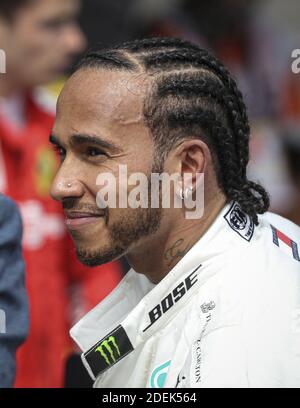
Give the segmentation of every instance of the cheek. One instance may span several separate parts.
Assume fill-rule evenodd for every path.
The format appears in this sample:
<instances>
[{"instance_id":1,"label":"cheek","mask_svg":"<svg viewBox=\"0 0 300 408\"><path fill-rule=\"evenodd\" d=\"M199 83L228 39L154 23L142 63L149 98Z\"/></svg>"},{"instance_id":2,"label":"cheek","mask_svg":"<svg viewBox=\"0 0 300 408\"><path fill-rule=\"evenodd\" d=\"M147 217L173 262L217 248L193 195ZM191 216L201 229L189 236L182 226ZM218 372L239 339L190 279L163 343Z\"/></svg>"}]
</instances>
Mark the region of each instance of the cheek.
<instances>
[{"instance_id":1,"label":"cheek","mask_svg":"<svg viewBox=\"0 0 300 408\"><path fill-rule=\"evenodd\" d=\"M26 54L24 51L22 44L22 40L20 40L13 32L7 39L4 44L3 48L5 49L8 67L9 66L15 67L18 64L22 64L23 68L24 66L24 60L26 63Z\"/></svg>"},{"instance_id":2,"label":"cheek","mask_svg":"<svg viewBox=\"0 0 300 408\"><path fill-rule=\"evenodd\" d=\"M140 172L145 173L143 174L148 175L152 167L153 158L154 154L153 152L152 143L151 145L147 143L147 144L140 146L136 145L134 151L132 152L131 159L132 166L133 171Z\"/></svg>"},{"instance_id":3,"label":"cheek","mask_svg":"<svg viewBox=\"0 0 300 408\"><path fill-rule=\"evenodd\" d=\"M51 35L48 30L38 27L32 27L27 29L25 28L19 32L17 40L18 40L19 48L23 54L23 58L30 58L31 62L35 61L35 62L44 60L49 59L56 54L60 50L54 45L58 43L56 42L55 36Z\"/></svg>"},{"instance_id":4,"label":"cheek","mask_svg":"<svg viewBox=\"0 0 300 408\"><path fill-rule=\"evenodd\" d=\"M147 163L145 159L140 160L139 158L140 164L135 161L134 166L128 166L125 164L121 164L105 167L104 165L101 169L93 170L87 168L84 170L86 184L89 189L96 198L97 205L101 208L106 204L109 208L112 216L118 212L123 213L126 209L131 207L131 202L136 196L137 201L140 201L139 191L144 192L143 197L149 193L149 182L148 178L151 166L151 164L148 157Z\"/></svg>"},{"instance_id":5,"label":"cheek","mask_svg":"<svg viewBox=\"0 0 300 408\"><path fill-rule=\"evenodd\" d=\"M101 188L101 187L98 183L98 179L100 172L88 166L83 166L79 169L80 163L79 161L79 165L77 167L76 171L77 177L86 187L91 194L96 199L98 193Z\"/></svg>"}]
</instances>

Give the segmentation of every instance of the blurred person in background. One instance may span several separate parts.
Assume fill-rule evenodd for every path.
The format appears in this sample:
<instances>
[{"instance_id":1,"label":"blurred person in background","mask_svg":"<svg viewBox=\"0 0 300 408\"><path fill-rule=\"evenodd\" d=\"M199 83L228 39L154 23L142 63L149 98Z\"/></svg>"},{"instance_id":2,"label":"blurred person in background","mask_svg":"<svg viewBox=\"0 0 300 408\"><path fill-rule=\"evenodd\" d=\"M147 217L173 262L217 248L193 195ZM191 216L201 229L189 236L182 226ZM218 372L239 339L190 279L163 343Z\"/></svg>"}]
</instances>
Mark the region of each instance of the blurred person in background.
<instances>
[{"instance_id":1,"label":"blurred person in background","mask_svg":"<svg viewBox=\"0 0 300 408\"><path fill-rule=\"evenodd\" d=\"M16 368L15 357L16 350L25 339L28 333L28 302L24 282L24 264L21 247L22 225L20 216L15 204L8 198L0 194L0 388L12 387L14 381Z\"/></svg>"},{"instance_id":2,"label":"blurred person in background","mask_svg":"<svg viewBox=\"0 0 300 408\"><path fill-rule=\"evenodd\" d=\"M53 123L55 101L37 87L60 77L70 65L74 56L85 49L86 41L77 23L80 7L80 0L0 0L0 48L6 52L6 73L0 75L0 190L17 201L22 214L24 225L24 237L23 246L27 272L26 281L29 293L30 309L30 332L28 340L21 348L17 357L16 387L60 387L64 385L65 363L74 346L69 342L68 330L71 324L108 294L120 279L122 273L120 264L115 263L96 270L84 268L76 261L73 246L65 232L64 218L60 207L49 198L49 188L59 160L48 144L48 136Z\"/></svg>"}]
</instances>

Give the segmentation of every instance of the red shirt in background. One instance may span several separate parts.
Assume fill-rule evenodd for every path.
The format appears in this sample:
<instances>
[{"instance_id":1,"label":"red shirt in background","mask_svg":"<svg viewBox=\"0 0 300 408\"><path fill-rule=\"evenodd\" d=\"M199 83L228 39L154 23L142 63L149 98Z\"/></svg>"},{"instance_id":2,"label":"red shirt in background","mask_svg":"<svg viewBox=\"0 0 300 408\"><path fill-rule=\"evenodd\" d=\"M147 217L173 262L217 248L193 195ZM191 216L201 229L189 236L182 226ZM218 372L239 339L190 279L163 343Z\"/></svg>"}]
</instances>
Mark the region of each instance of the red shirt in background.
<instances>
[{"instance_id":1,"label":"red shirt in background","mask_svg":"<svg viewBox=\"0 0 300 408\"><path fill-rule=\"evenodd\" d=\"M14 199L20 207L24 225L23 247L26 264L26 283L28 290L30 306L30 333L28 339L17 353L17 370L16 387L62 387L64 382L64 371L66 358L75 349L68 332L71 325L109 293L123 277L122 264L116 262L95 268L88 268L80 264L76 259L74 247L65 229L61 205L49 196L49 189L58 165L58 159L48 141L54 118L29 97L26 102L26 126L21 130L17 130L4 118L0 116L0 191Z\"/></svg>"}]
</instances>

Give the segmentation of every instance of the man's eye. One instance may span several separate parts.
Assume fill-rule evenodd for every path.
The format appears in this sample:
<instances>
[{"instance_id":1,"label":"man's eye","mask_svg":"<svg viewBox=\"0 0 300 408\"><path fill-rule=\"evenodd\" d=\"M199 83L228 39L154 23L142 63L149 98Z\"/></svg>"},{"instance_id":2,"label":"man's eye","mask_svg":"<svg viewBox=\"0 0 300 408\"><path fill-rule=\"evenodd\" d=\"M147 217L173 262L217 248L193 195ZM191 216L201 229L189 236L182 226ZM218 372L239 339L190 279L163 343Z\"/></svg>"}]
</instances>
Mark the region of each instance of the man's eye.
<instances>
[{"instance_id":1,"label":"man's eye","mask_svg":"<svg viewBox=\"0 0 300 408\"><path fill-rule=\"evenodd\" d=\"M104 156L106 154L103 151L97 148L91 147L90 147L86 149L86 155L92 157Z\"/></svg>"},{"instance_id":2,"label":"man's eye","mask_svg":"<svg viewBox=\"0 0 300 408\"><path fill-rule=\"evenodd\" d=\"M54 148L56 152L62 160L65 157L66 153L65 149L64 149L61 147L57 145L55 145Z\"/></svg>"}]
</instances>

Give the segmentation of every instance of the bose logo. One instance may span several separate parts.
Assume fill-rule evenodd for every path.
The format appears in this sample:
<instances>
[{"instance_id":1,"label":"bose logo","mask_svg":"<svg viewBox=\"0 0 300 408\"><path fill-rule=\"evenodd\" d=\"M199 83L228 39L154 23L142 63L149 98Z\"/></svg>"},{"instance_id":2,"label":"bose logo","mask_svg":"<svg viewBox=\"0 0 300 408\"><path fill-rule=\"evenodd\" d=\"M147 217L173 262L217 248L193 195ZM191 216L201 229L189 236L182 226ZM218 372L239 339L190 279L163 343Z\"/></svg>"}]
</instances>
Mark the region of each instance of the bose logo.
<instances>
[{"instance_id":1,"label":"bose logo","mask_svg":"<svg viewBox=\"0 0 300 408\"><path fill-rule=\"evenodd\" d=\"M148 329L164 314L177 302L178 302L197 281L197 270L202 266L200 265L182 282L170 293L161 301L161 303L156 306L149 313L150 324L142 331L144 332Z\"/></svg>"}]
</instances>

